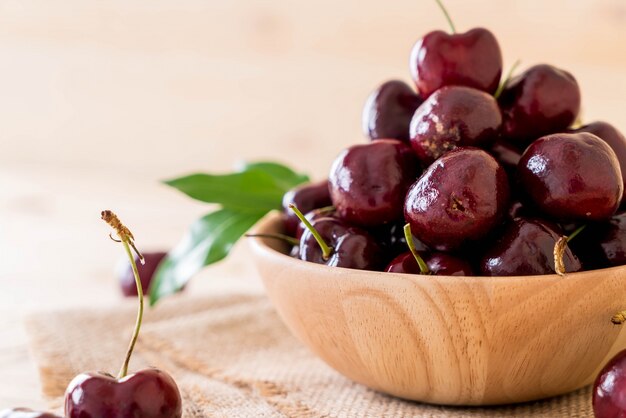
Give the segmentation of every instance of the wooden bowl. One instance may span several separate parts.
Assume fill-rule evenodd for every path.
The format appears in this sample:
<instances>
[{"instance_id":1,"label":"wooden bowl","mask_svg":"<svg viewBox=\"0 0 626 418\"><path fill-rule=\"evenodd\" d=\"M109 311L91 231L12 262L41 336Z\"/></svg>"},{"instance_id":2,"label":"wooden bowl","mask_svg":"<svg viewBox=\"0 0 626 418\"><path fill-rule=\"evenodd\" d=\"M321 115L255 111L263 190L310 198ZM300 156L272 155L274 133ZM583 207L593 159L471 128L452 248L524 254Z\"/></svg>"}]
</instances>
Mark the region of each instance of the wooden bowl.
<instances>
[{"instance_id":1,"label":"wooden bowl","mask_svg":"<svg viewBox=\"0 0 626 418\"><path fill-rule=\"evenodd\" d=\"M621 267L569 274L516 277L473 277L429 276L365 271L331 267L298 260L286 255L286 247L278 240L253 238L251 244L257 266L271 300L285 323L294 335L329 365L342 374L373 389L399 397L428 403L454 405L483 405L522 402L563 394L590 384L604 364L626 345L624 326L612 325L611 316L626 307L626 267ZM274 233L283 231L279 215L271 214L257 226L255 233Z\"/></svg>"}]
</instances>

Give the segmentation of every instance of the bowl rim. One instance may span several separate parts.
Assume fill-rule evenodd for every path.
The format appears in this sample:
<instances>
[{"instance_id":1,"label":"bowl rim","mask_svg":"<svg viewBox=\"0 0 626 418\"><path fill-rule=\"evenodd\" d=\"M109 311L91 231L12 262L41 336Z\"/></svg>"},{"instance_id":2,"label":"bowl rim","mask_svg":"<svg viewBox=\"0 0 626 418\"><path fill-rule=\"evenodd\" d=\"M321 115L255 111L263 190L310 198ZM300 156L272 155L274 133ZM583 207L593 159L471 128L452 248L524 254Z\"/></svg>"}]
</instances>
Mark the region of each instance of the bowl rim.
<instances>
[{"instance_id":1,"label":"bowl rim","mask_svg":"<svg viewBox=\"0 0 626 418\"><path fill-rule=\"evenodd\" d=\"M480 281L489 283L500 282L506 278L507 283L532 280L541 280L547 282L577 278L592 275L603 274L626 269L626 265L593 270L588 270L570 273L566 273L562 276L555 273L542 275L510 276L458 276L430 275L399 273L353 269L342 267L333 267L321 264L303 261L277 250L268 244L270 238L249 236L251 246L257 251L281 261L283 263L288 263L300 267L313 268L322 270L331 269L333 273L344 271L352 273L357 272L364 277L372 278L377 277L382 273L387 277L394 277L398 279L405 279L409 278L423 280L423 279L443 281L468 282ZM278 233L277 228L282 217L280 211L272 211L262 218L251 230L250 234L265 234Z\"/></svg>"}]
</instances>

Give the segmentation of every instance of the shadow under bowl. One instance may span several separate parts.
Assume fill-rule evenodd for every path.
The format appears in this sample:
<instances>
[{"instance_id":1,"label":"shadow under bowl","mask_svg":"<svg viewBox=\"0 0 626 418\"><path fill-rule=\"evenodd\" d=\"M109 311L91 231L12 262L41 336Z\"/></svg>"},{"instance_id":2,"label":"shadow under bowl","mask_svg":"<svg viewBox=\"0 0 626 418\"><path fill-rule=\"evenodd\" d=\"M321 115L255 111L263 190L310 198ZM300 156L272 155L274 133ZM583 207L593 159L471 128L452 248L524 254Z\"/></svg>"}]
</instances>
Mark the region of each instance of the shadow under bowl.
<instances>
[{"instance_id":1,"label":"shadow under bowl","mask_svg":"<svg viewBox=\"0 0 626 418\"><path fill-rule=\"evenodd\" d=\"M613 325L609 320L615 313L626 308L626 266L568 274L514 277L484 277L428 276L366 271L333 267L302 261L288 256L286 246L276 239L252 238L251 243L255 261L270 299L292 333L330 366L352 380L379 391L402 398L434 404L459 405L486 405L524 402L563 394L590 384L607 361L626 346L626 334L623 327ZM282 232L281 215L272 213L258 224L254 233L268 234Z\"/></svg>"}]
</instances>

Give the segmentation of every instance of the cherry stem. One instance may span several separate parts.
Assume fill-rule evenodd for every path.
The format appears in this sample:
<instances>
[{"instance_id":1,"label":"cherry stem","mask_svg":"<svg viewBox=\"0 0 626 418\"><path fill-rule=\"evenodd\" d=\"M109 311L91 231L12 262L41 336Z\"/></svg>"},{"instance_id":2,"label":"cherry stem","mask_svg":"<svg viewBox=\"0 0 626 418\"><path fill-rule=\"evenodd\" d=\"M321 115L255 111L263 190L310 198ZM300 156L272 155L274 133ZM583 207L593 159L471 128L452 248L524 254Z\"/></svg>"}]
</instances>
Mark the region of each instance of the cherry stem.
<instances>
[{"instance_id":1,"label":"cherry stem","mask_svg":"<svg viewBox=\"0 0 626 418\"><path fill-rule=\"evenodd\" d=\"M451 30L453 34L456 34L456 29L454 24L447 10L443 4L441 0L435 0L438 5L442 11L444 15L450 26Z\"/></svg>"},{"instance_id":2,"label":"cherry stem","mask_svg":"<svg viewBox=\"0 0 626 418\"><path fill-rule=\"evenodd\" d=\"M568 243L573 239L585 229L587 225L586 224L579 227L575 230L567 237L567 241Z\"/></svg>"},{"instance_id":3,"label":"cherry stem","mask_svg":"<svg viewBox=\"0 0 626 418\"><path fill-rule=\"evenodd\" d=\"M322 251L322 257L325 261L329 259L333 252L333 248L328 245L324 240L319 233L297 207L293 204L289 204L289 207L312 234L315 239L319 245Z\"/></svg>"},{"instance_id":4,"label":"cherry stem","mask_svg":"<svg viewBox=\"0 0 626 418\"><path fill-rule=\"evenodd\" d=\"M135 280L139 302L138 312L134 330L126 355L123 365L118 375L118 379L121 379L127 376L129 364L134 348L138 338L143 319L144 305L143 289L136 264L127 239L123 238L122 243L130 261Z\"/></svg>"},{"instance_id":5,"label":"cherry stem","mask_svg":"<svg viewBox=\"0 0 626 418\"><path fill-rule=\"evenodd\" d=\"M494 94L494 98L497 99L499 98L510 79L511 79L514 72L517 67L521 64L521 60L517 60L510 69L505 78L499 86Z\"/></svg>"},{"instance_id":6,"label":"cherry stem","mask_svg":"<svg viewBox=\"0 0 626 418\"><path fill-rule=\"evenodd\" d=\"M406 241L410 251L414 257L420 269L420 273L424 275L430 275L431 273L428 266L418 252L414 244L413 237L409 222L404 227L404 233Z\"/></svg>"},{"instance_id":7,"label":"cherry stem","mask_svg":"<svg viewBox=\"0 0 626 418\"><path fill-rule=\"evenodd\" d=\"M253 238L254 237L265 238L282 240L292 245L299 245L300 241L297 239L293 237L283 234L247 234L244 236Z\"/></svg>"}]
</instances>

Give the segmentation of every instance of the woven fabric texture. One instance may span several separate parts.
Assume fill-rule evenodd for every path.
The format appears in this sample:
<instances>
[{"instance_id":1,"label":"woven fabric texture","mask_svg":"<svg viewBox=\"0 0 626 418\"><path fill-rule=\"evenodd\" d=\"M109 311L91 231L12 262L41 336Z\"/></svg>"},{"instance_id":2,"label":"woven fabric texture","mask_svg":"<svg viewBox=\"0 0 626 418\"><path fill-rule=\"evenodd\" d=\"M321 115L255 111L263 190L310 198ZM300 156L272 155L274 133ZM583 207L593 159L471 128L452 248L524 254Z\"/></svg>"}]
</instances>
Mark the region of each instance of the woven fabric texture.
<instances>
[{"instance_id":1,"label":"woven fabric texture","mask_svg":"<svg viewBox=\"0 0 626 418\"><path fill-rule=\"evenodd\" d=\"M525 404L491 408L462 408L434 406L405 401L387 396L350 381L327 366L291 336L265 297L254 295L232 295L210 298L177 297L148 312L131 366L131 371L152 365L167 371L176 379L183 397L185 417L436 417L592 417L589 388L557 398ZM121 364L134 321L135 304L129 303L111 310L77 310L33 315L27 321L32 351L40 374L43 391L54 407L61 408L64 389L78 372L102 370L116 373Z\"/></svg>"}]
</instances>

